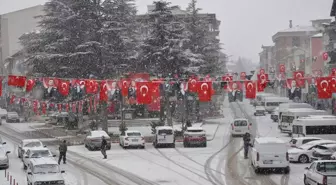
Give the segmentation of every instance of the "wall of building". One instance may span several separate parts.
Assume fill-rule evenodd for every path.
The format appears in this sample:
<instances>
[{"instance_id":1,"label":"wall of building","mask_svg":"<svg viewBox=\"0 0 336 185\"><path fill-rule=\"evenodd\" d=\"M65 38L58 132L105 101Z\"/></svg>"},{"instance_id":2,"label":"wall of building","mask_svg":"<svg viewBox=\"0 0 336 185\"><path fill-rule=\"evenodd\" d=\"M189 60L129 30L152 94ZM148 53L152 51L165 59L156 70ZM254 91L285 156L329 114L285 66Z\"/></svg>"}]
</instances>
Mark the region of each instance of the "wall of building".
<instances>
[{"instance_id":1,"label":"wall of building","mask_svg":"<svg viewBox=\"0 0 336 185\"><path fill-rule=\"evenodd\" d=\"M317 58L317 60L316 61L312 63L312 70L320 70L324 68L324 62L322 54L324 49L323 41L322 37L312 37L311 40L311 51L312 57L316 56Z\"/></svg>"}]
</instances>

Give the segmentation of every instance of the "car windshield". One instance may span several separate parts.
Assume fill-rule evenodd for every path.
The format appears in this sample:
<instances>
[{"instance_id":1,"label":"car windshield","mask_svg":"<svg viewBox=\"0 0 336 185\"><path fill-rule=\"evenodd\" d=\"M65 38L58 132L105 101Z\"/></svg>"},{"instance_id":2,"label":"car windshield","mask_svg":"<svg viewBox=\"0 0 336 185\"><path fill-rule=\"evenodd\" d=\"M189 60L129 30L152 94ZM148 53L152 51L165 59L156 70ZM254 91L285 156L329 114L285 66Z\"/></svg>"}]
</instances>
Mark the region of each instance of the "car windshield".
<instances>
[{"instance_id":1,"label":"car windshield","mask_svg":"<svg viewBox=\"0 0 336 185\"><path fill-rule=\"evenodd\" d=\"M246 120L237 120L235 121L234 122L234 126L247 126L247 124L248 124Z\"/></svg>"},{"instance_id":2,"label":"car windshield","mask_svg":"<svg viewBox=\"0 0 336 185\"><path fill-rule=\"evenodd\" d=\"M27 143L23 146L26 147L40 147L43 145L39 142L29 142L31 143Z\"/></svg>"},{"instance_id":3,"label":"car windshield","mask_svg":"<svg viewBox=\"0 0 336 185\"><path fill-rule=\"evenodd\" d=\"M59 166L55 164L44 164L42 165L38 165L34 166L33 171L34 174L39 174L54 173L59 173L60 171Z\"/></svg>"},{"instance_id":4,"label":"car windshield","mask_svg":"<svg viewBox=\"0 0 336 185\"><path fill-rule=\"evenodd\" d=\"M31 157L32 158L37 158L46 157L50 157L50 152L46 150L42 150L44 151L33 151Z\"/></svg>"},{"instance_id":5,"label":"car windshield","mask_svg":"<svg viewBox=\"0 0 336 185\"><path fill-rule=\"evenodd\" d=\"M192 129L194 130L187 130L188 132L192 132L196 133L199 132L203 132L203 130L201 129L195 130L197 129Z\"/></svg>"},{"instance_id":6,"label":"car windshield","mask_svg":"<svg viewBox=\"0 0 336 185\"><path fill-rule=\"evenodd\" d=\"M141 133L139 132L131 132L127 133L127 136L141 136Z\"/></svg>"},{"instance_id":7,"label":"car windshield","mask_svg":"<svg viewBox=\"0 0 336 185\"><path fill-rule=\"evenodd\" d=\"M19 114L12 112L8 113L9 116L17 116Z\"/></svg>"},{"instance_id":8,"label":"car windshield","mask_svg":"<svg viewBox=\"0 0 336 185\"><path fill-rule=\"evenodd\" d=\"M336 172L336 163L334 162L322 162L324 163L320 163L318 164L316 169L318 170L316 171L323 172Z\"/></svg>"},{"instance_id":9,"label":"car windshield","mask_svg":"<svg viewBox=\"0 0 336 185\"><path fill-rule=\"evenodd\" d=\"M172 135L173 133L173 131L169 129L161 129L163 130L159 130L158 133L160 135L166 134L167 135Z\"/></svg>"}]
</instances>

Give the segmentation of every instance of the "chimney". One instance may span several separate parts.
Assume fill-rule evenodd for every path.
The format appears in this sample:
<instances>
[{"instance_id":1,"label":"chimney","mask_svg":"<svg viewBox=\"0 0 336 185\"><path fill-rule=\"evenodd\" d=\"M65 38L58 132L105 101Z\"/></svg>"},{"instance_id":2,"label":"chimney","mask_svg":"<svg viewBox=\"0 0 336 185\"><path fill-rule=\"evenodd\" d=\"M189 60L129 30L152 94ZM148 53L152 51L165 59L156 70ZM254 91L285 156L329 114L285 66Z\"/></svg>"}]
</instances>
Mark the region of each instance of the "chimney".
<instances>
[{"instance_id":1,"label":"chimney","mask_svg":"<svg viewBox=\"0 0 336 185\"><path fill-rule=\"evenodd\" d=\"M289 20L289 28L292 28L293 27L292 22L292 20Z\"/></svg>"}]
</instances>

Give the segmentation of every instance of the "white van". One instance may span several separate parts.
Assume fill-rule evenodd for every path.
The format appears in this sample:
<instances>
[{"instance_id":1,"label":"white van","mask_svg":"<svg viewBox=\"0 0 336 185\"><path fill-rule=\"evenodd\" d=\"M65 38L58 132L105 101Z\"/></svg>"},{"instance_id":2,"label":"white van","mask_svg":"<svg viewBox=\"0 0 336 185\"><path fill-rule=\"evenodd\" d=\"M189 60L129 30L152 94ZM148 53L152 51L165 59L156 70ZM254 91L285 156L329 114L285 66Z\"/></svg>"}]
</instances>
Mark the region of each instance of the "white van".
<instances>
[{"instance_id":1,"label":"white van","mask_svg":"<svg viewBox=\"0 0 336 185\"><path fill-rule=\"evenodd\" d=\"M248 123L248 120L244 118L238 118L234 120L232 124L231 122L231 133L232 137L234 137L238 135L243 135L248 132L249 133L250 133L250 129L252 125L251 123Z\"/></svg>"},{"instance_id":2,"label":"white van","mask_svg":"<svg viewBox=\"0 0 336 185\"><path fill-rule=\"evenodd\" d=\"M279 105L279 107L278 114L279 112L278 119L278 125L279 129L280 127L281 116L283 112L288 112L289 109L295 109L304 108L308 108L312 109L314 108L310 105L306 103L283 103Z\"/></svg>"},{"instance_id":3,"label":"white van","mask_svg":"<svg viewBox=\"0 0 336 185\"><path fill-rule=\"evenodd\" d=\"M280 104L285 103L289 103L289 98L285 97L265 97L264 100L264 105L265 109L268 113L272 113Z\"/></svg>"},{"instance_id":4,"label":"white van","mask_svg":"<svg viewBox=\"0 0 336 185\"><path fill-rule=\"evenodd\" d=\"M331 117L326 116L325 118L321 117L312 117L300 118L293 121L292 130L293 128L293 136L298 137L317 137L328 140L335 140L336 136L336 117Z\"/></svg>"},{"instance_id":5,"label":"white van","mask_svg":"<svg viewBox=\"0 0 336 185\"><path fill-rule=\"evenodd\" d=\"M290 109L286 112L283 112L281 117L280 124L280 128L281 132L291 134L292 132L292 124L294 120L299 118L301 117L305 117L311 115L327 115L329 114L325 111L321 110L310 109L304 108L301 108L297 109Z\"/></svg>"},{"instance_id":6,"label":"white van","mask_svg":"<svg viewBox=\"0 0 336 185\"><path fill-rule=\"evenodd\" d=\"M156 130L153 143L154 147L157 148L160 146L172 146L170 147L175 148L175 137L173 128L168 126L160 126L155 128L155 130Z\"/></svg>"},{"instance_id":7,"label":"white van","mask_svg":"<svg viewBox=\"0 0 336 185\"><path fill-rule=\"evenodd\" d=\"M283 169L284 173L288 174L290 171L289 158L287 150L287 143L286 143L282 140L278 138L270 137L262 137L258 138L255 138L251 148L251 161L252 165L255 170L256 173L258 173L263 169Z\"/></svg>"},{"instance_id":8,"label":"white van","mask_svg":"<svg viewBox=\"0 0 336 185\"><path fill-rule=\"evenodd\" d=\"M253 105L255 106L260 105L260 106L264 106L264 101L265 103L264 98L267 97L277 97L277 95L270 93L258 93L257 92L255 101Z\"/></svg>"}]
</instances>

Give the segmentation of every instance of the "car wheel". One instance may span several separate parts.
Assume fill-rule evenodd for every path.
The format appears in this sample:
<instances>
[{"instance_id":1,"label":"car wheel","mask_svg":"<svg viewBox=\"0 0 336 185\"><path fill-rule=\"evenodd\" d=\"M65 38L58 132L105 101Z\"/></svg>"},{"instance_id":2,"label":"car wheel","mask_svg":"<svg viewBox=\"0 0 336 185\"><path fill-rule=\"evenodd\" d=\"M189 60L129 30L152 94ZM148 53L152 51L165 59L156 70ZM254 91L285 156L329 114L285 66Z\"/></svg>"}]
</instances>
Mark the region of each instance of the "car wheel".
<instances>
[{"instance_id":1,"label":"car wheel","mask_svg":"<svg viewBox=\"0 0 336 185\"><path fill-rule=\"evenodd\" d=\"M298 159L298 162L303 163L308 163L309 161L309 159L307 155L300 155Z\"/></svg>"},{"instance_id":2,"label":"car wheel","mask_svg":"<svg viewBox=\"0 0 336 185\"><path fill-rule=\"evenodd\" d=\"M87 147L89 151L93 151L93 149L89 144Z\"/></svg>"},{"instance_id":3,"label":"car wheel","mask_svg":"<svg viewBox=\"0 0 336 185\"><path fill-rule=\"evenodd\" d=\"M172 145L171 143L171 148L175 148L175 143L173 143Z\"/></svg>"},{"instance_id":4,"label":"car wheel","mask_svg":"<svg viewBox=\"0 0 336 185\"><path fill-rule=\"evenodd\" d=\"M259 168L255 168L254 171L257 175L258 174L260 173L260 169Z\"/></svg>"}]
</instances>

